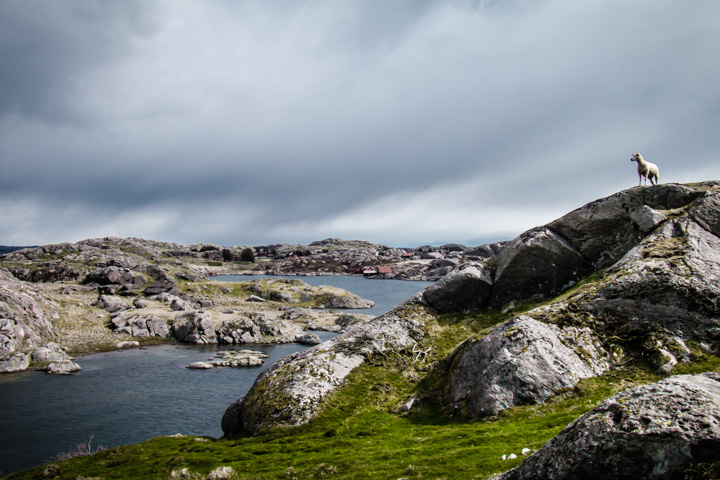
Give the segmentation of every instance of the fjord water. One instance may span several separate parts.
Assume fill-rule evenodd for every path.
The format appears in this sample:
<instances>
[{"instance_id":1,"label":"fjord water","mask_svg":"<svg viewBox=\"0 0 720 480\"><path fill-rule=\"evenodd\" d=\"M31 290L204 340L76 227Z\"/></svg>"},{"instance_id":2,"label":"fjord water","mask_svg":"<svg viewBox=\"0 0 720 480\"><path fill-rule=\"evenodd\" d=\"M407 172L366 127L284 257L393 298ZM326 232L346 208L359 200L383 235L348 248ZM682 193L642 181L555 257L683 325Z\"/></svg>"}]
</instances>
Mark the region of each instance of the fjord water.
<instances>
[{"instance_id":1,"label":"fjord water","mask_svg":"<svg viewBox=\"0 0 720 480\"><path fill-rule=\"evenodd\" d=\"M140 442L154 437L179 433L217 437L221 436L220 420L226 408L247 392L258 375L278 359L307 347L298 344L225 346L211 345L200 346L172 344L141 349L94 354L76 358L83 370L73 375L54 376L35 371L0 375L0 470L6 474L52 461L58 454L71 451L79 444L91 441L91 447L109 447ZM357 311L378 315L388 310L431 283L388 280L367 280L360 277L298 277L309 284L339 286L377 303L374 309ZM210 359L220 350L245 349L263 350L270 356L262 367L191 370L184 368L189 363ZM225 281L246 281L256 277L241 276L236 278L221 277ZM335 335L326 332L316 332L324 341Z\"/></svg>"}]
</instances>

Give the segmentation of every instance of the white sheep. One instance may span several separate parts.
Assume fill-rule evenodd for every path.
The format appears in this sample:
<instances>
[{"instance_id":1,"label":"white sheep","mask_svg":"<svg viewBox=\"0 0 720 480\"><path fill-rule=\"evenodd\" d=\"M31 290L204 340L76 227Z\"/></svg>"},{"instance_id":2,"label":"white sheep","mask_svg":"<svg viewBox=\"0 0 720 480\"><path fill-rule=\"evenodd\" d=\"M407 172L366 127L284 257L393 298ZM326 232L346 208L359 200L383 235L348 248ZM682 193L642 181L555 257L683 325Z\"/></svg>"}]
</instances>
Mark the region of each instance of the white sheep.
<instances>
[{"instance_id":1,"label":"white sheep","mask_svg":"<svg viewBox=\"0 0 720 480\"><path fill-rule=\"evenodd\" d=\"M647 180L650 179L652 185L656 185L659 179L659 170L658 166L650 162L646 162L643 158L639 153L635 153L631 158L631 162L638 162L637 170L639 177L639 185L642 185L643 178L645 178L645 185L647 185Z\"/></svg>"}]
</instances>

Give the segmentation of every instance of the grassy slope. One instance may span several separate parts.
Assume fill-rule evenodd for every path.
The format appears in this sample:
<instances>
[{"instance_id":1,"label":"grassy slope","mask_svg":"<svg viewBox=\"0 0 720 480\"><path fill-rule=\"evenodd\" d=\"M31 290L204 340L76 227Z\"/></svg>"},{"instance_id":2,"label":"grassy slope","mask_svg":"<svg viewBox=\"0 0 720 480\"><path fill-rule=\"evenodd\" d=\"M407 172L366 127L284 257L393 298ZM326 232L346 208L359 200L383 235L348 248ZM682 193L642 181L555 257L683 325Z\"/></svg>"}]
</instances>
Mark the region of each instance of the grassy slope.
<instances>
[{"instance_id":1,"label":"grassy slope","mask_svg":"<svg viewBox=\"0 0 720 480\"><path fill-rule=\"evenodd\" d=\"M416 354L409 352L389 358L377 358L355 370L349 377L346 387L328 398L323 413L309 424L301 427L269 431L253 438L219 439L192 437L160 437L135 445L124 446L57 463L61 470L60 479L75 479L79 476L111 479L144 478L172 478L172 472L185 468L203 478L218 466L231 466L241 479L342 478L354 479L441 478L455 479L485 478L521 463L523 448L537 449L574 419L610 395L634 385L656 381L662 377L640 367L628 367L597 378L582 381L576 388L541 405L517 407L489 419L473 420L454 417L443 411L440 400L450 361L448 355L467 337L505 319L509 315L444 315L432 327L432 334L420 345L429 355L415 360ZM720 358L698 352L696 363L679 366L674 373L688 373L713 370L720 366ZM411 394L423 399L410 413L402 413L399 408ZM15 479L38 477L43 467L10 476ZM512 453L519 455L515 460L503 461L500 456Z\"/></svg>"}]
</instances>

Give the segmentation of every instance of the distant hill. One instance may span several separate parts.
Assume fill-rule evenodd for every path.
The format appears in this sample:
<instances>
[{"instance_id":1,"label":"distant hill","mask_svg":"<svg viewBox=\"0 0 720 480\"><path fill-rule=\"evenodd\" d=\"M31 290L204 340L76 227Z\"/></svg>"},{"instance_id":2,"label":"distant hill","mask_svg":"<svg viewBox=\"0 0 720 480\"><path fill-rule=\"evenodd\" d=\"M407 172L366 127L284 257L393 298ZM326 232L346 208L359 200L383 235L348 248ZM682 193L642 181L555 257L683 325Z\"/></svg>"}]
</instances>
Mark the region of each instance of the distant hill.
<instances>
[{"instance_id":1,"label":"distant hill","mask_svg":"<svg viewBox=\"0 0 720 480\"><path fill-rule=\"evenodd\" d=\"M0 255L2 255L26 248L34 248L37 246L8 246L0 245Z\"/></svg>"}]
</instances>

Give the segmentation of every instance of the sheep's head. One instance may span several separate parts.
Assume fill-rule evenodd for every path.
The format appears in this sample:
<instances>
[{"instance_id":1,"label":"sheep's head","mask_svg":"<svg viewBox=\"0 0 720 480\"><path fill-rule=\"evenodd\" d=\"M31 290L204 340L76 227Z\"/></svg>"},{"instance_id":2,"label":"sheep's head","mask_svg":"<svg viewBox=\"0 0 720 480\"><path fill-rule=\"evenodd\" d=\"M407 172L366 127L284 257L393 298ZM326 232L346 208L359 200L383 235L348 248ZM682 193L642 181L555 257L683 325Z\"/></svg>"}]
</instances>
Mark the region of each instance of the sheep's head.
<instances>
[{"instance_id":1,"label":"sheep's head","mask_svg":"<svg viewBox=\"0 0 720 480\"><path fill-rule=\"evenodd\" d=\"M639 153L634 153L636 154L633 154L630 160L632 162L638 162L640 158L642 158Z\"/></svg>"}]
</instances>

